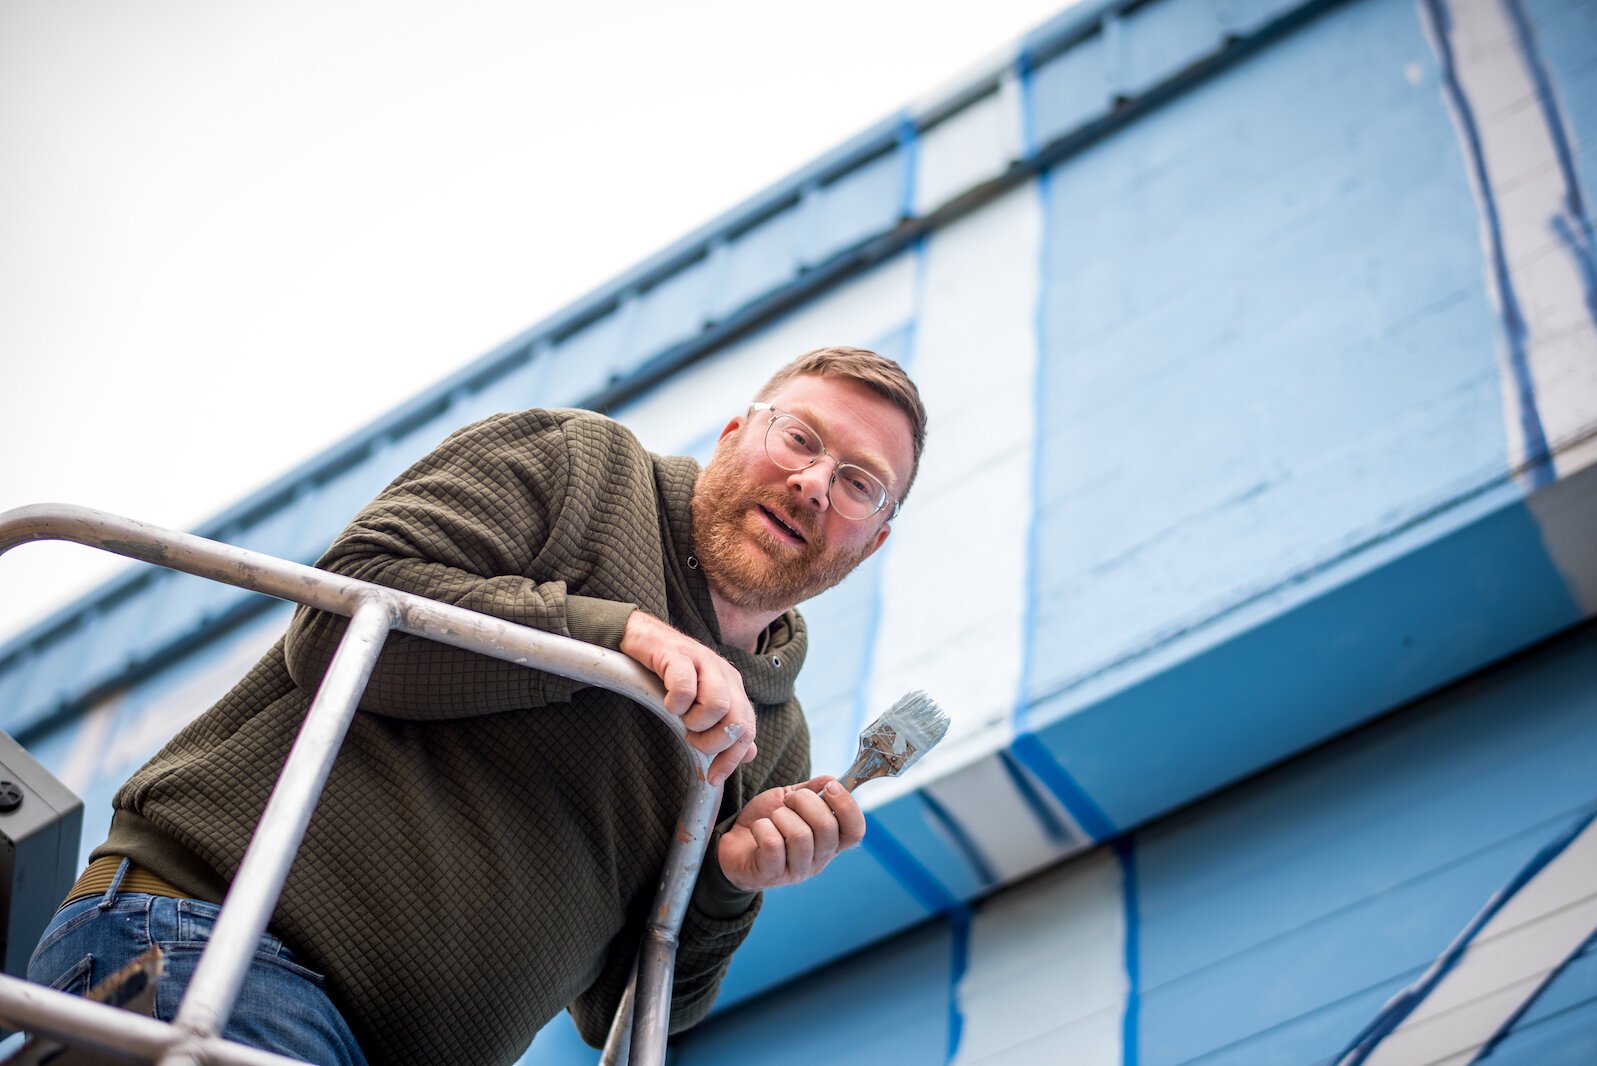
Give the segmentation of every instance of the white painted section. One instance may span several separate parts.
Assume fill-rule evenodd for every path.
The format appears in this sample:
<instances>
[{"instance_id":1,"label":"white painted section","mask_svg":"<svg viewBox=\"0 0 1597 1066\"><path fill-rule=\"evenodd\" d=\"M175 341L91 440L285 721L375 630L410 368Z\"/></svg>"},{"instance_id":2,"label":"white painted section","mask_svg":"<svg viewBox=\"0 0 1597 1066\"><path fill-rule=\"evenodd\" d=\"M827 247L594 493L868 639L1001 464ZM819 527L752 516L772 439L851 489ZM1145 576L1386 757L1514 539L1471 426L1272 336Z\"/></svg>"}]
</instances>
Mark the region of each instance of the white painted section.
<instances>
[{"instance_id":1,"label":"white painted section","mask_svg":"<svg viewBox=\"0 0 1597 1066\"><path fill-rule=\"evenodd\" d=\"M953 1063L961 1065L1070 1063L1074 1066L1118 1066L1122 1062L1121 1027L1130 985L1124 967L1125 924L1120 866L1111 852L1102 849L992 898L977 911L972 924L968 970L954 992L965 1020L963 1037Z\"/></svg>"},{"instance_id":2,"label":"white painted section","mask_svg":"<svg viewBox=\"0 0 1597 1066\"><path fill-rule=\"evenodd\" d=\"M1559 477L1597 462L1597 328L1585 306L1583 281L1574 257L1557 237L1555 225L1564 214L1569 192L1536 89L1502 0L1444 0L1451 18L1450 39L1459 81L1477 126L1489 190L1475 189L1477 198L1494 200L1499 220L1499 237L1514 293L1526 324L1526 353L1537 412ZM1510 445L1510 461L1517 467L1526 460L1526 442L1521 430L1521 406L1505 348L1502 366L1505 425ZM1487 277L1492 280L1492 239L1482 207L1482 233ZM1466 161L1472 152L1458 114L1453 115ZM1428 32L1438 32L1426 19Z\"/></svg>"},{"instance_id":3,"label":"white painted section","mask_svg":"<svg viewBox=\"0 0 1597 1066\"><path fill-rule=\"evenodd\" d=\"M904 253L884 263L864 275L813 300L764 330L724 349L680 373L615 414L653 451L677 455L707 432L721 428L729 418L742 413L760 386L780 367L808 350L829 345L869 347L914 319L916 267L913 253Z\"/></svg>"},{"instance_id":4,"label":"white painted section","mask_svg":"<svg viewBox=\"0 0 1597 1066\"><path fill-rule=\"evenodd\" d=\"M1530 495L1527 504L1540 529L1547 553L1584 616L1597 615L1597 521L1597 463L1578 472L1568 475Z\"/></svg>"},{"instance_id":5,"label":"white painted section","mask_svg":"<svg viewBox=\"0 0 1597 1066\"><path fill-rule=\"evenodd\" d=\"M1592 823L1491 918L1457 963L1401 1025L1377 1047L1367 1060L1369 1066L1414 1066L1468 1054L1484 1045L1597 930L1597 822Z\"/></svg>"},{"instance_id":6,"label":"white painted section","mask_svg":"<svg viewBox=\"0 0 1597 1066\"><path fill-rule=\"evenodd\" d=\"M1071 835L1070 841L1053 841L999 759L989 757L960 768L924 787L927 794L955 814L1000 883L1007 883L1053 863L1091 841L1070 815L1039 782L1035 784L1035 793Z\"/></svg>"},{"instance_id":7,"label":"white painted section","mask_svg":"<svg viewBox=\"0 0 1597 1066\"><path fill-rule=\"evenodd\" d=\"M922 133L919 144L913 209L917 215L926 215L974 187L1002 174L1018 154L1023 133L1019 93L996 91Z\"/></svg>"},{"instance_id":8,"label":"white painted section","mask_svg":"<svg viewBox=\"0 0 1597 1066\"><path fill-rule=\"evenodd\" d=\"M1028 183L940 233L925 246L924 294L910 369L930 413L929 437L919 476L884 548L882 608L867 705L888 706L908 689L924 689L948 711L953 722L947 739L905 777L875 784L880 802L1008 743L1011 711L1022 669L1028 526L1034 446L1035 331L1042 215L1036 186Z\"/></svg>"}]
</instances>

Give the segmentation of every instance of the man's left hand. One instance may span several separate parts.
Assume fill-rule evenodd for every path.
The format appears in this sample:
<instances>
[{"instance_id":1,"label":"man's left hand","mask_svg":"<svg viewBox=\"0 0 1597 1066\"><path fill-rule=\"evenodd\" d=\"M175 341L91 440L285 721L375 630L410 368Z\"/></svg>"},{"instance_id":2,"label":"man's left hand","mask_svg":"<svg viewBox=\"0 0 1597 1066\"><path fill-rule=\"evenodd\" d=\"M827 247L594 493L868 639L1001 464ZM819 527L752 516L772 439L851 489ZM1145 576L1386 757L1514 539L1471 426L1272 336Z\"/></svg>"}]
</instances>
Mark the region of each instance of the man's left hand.
<instances>
[{"instance_id":1,"label":"man's left hand","mask_svg":"<svg viewBox=\"0 0 1597 1066\"><path fill-rule=\"evenodd\" d=\"M755 796L741 811L733 827L720 838L717 855L723 873L734 886L747 892L800 882L820 872L837 853L859 844L865 833L865 818L854 797L829 775L822 775L803 783L770 789Z\"/></svg>"}]
</instances>

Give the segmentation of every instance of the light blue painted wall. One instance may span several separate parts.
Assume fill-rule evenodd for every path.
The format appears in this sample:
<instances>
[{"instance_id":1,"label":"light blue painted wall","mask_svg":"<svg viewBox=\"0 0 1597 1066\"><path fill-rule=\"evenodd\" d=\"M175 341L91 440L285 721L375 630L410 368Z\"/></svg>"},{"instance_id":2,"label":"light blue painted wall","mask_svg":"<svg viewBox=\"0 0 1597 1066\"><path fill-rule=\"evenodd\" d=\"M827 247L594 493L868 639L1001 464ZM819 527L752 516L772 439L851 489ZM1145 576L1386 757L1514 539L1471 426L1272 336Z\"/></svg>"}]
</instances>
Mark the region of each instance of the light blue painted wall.
<instances>
[{"instance_id":1,"label":"light blue painted wall","mask_svg":"<svg viewBox=\"0 0 1597 1066\"><path fill-rule=\"evenodd\" d=\"M1054 170L1047 186L1046 304L1042 313L1039 539L1032 593L1037 601L1027 696L1039 700L1135 649L1219 612L1249 590L1269 586L1391 525L1392 516L1416 511L1473 487L1505 466L1493 315L1482 274L1478 214L1437 87L1435 64L1411 4L1396 0L1344 6Z\"/></svg>"},{"instance_id":2,"label":"light blue painted wall","mask_svg":"<svg viewBox=\"0 0 1597 1066\"><path fill-rule=\"evenodd\" d=\"M1330 1062L1391 995L1414 980L1532 855L1597 804L1597 629L1585 632L1467 683L1136 833L1130 838L1137 876L1124 904L1134 919L1138 972L1131 1063L1255 1066ZM868 1062L880 1056L894 1004L919 1003L919 1014L895 1031L919 1047L947 1014L949 926L936 922L733 1011L678 1039L680 1063L765 1061L749 1055L763 1033L780 1032L790 1061ZM1581 1064L1597 1039L1597 957L1590 948L1538 998L1489 1061ZM977 905L976 920L1013 906L1023 889L1006 889ZM1045 1043L1004 1062L1055 1063ZM943 1062L928 1054L887 1052L898 1062ZM1014 1014L1006 1022L1019 1029L1029 1020Z\"/></svg>"}]
</instances>

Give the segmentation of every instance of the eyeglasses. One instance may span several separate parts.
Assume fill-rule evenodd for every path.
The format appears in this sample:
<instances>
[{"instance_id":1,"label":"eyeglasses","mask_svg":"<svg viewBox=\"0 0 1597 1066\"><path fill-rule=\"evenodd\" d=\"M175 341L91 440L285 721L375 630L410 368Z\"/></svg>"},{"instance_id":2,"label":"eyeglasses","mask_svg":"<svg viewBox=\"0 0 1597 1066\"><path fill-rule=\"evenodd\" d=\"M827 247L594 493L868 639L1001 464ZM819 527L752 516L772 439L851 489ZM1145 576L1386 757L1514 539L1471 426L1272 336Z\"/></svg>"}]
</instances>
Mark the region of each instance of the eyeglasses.
<instances>
[{"instance_id":1,"label":"eyeglasses","mask_svg":"<svg viewBox=\"0 0 1597 1066\"><path fill-rule=\"evenodd\" d=\"M772 462L781 469L795 471L807 469L829 454L817 433L794 415L780 411L769 403L755 402L749 408L750 415L757 411L771 411L772 417L765 434L765 449ZM893 504L889 521L899 513L900 504L890 496L887 488L878 477L860 466L837 461L826 490L830 506L844 519L863 521L875 515L888 504Z\"/></svg>"}]
</instances>

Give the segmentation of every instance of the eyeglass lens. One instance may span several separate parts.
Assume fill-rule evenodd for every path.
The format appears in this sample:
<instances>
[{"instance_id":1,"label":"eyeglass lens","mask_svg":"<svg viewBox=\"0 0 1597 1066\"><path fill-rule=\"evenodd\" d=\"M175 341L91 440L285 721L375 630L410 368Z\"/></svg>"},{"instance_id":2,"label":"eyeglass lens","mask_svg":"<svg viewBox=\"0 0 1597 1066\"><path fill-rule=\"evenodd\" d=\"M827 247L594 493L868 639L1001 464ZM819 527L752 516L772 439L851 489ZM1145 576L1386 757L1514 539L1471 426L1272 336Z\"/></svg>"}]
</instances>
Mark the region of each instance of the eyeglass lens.
<instances>
[{"instance_id":1,"label":"eyeglass lens","mask_svg":"<svg viewBox=\"0 0 1597 1066\"><path fill-rule=\"evenodd\" d=\"M870 517L884 505L888 491L878 478L862 468L851 464L841 464L836 468L828 493L831 504L843 517L858 520ZM778 413L773 419L766 434L767 453L774 463L786 470L801 470L810 466L825 454L824 447L817 435L794 416Z\"/></svg>"}]
</instances>

